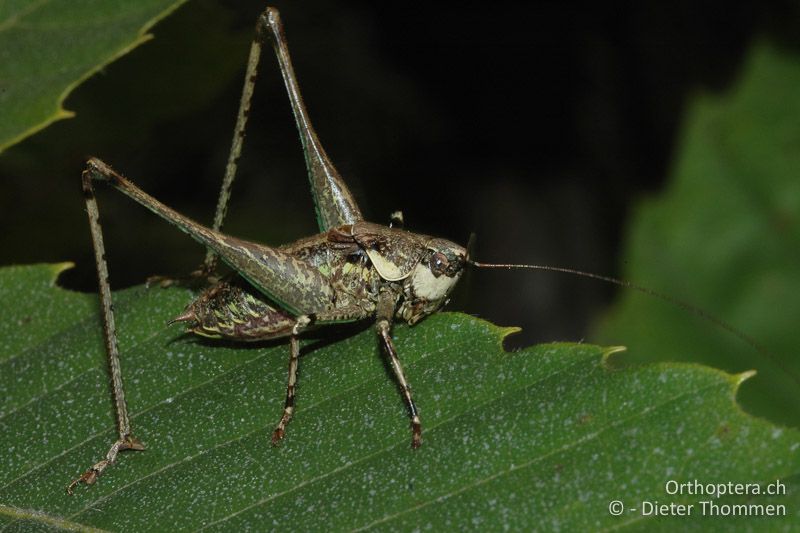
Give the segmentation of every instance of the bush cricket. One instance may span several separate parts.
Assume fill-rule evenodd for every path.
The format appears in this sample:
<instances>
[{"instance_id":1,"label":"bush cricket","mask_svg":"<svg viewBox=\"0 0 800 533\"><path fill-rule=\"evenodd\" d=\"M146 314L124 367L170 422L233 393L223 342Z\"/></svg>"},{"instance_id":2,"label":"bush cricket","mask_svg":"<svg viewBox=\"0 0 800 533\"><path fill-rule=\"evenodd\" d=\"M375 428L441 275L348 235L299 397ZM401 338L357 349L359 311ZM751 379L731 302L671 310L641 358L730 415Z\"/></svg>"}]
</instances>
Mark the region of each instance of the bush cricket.
<instances>
[{"instance_id":1,"label":"bush cricket","mask_svg":"<svg viewBox=\"0 0 800 533\"><path fill-rule=\"evenodd\" d=\"M467 262L467 249L452 242L364 221L356 202L324 150L308 117L293 69L278 10L268 7L258 19L255 39L251 48L232 146L212 229L199 225L152 198L100 160L90 158L82 178L97 267L105 338L119 435L104 457L68 486L69 494L78 483L93 484L123 450L144 450L144 445L133 436L125 400L107 266L93 181L105 181L205 245L209 249L198 277L210 277L219 257L237 273L236 277L212 283L172 323L186 323L188 331L205 336L241 341L255 341L289 337L290 358L284 411L271 437L275 445L282 439L293 413L299 352L298 336L305 330L324 325L374 318L376 331L388 356L411 418L412 448L421 444L421 422L405 375L391 338L391 326L395 318L413 324L442 307ZM320 234L275 248L230 237L220 233L242 144L261 51L268 39L276 53L303 146Z\"/></svg>"},{"instance_id":2,"label":"bush cricket","mask_svg":"<svg viewBox=\"0 0 800 533\"><path fill-rule=\"evenodd\" d=\"M93 181L106 182L207 247L204 265L192 276L209 283L171 324L182 323L193 334L237 341L257 341L289 337L288 377L283 412L272 434L272 443L278 445L294 412L300 335L316 327L372 319L380 343L387 356L410 417L412 448L418 448L423 440L420 417L390 333L396 319L412 325L443 307L467 265L490 268L523 268L551 270L581 275L632 288L669 301L711 320L730 332L732 328L684 302L620 280L569 269L546 266L478 263L469 257L468 248L446 240L414 233L395 226L403 222L401 213L392 214L393 225L385 226L365 221L354 198L324 150L309 119L294 72L279 14L275 8L268 8L259 16L250 53L231 147L212 228L198 224L151 197L99 159L91 158L81 176L95 255L105 339L118 435L104 457L67 486L69 495L79 483L93 484L124 450L145 450L145 445L133 436L125 399L107 264ZM241 149L262 48L268 41L275 51L302 143L320 233L276 248L231 237L221 232ZM214 275L218 258L234 270L234 275L219 279Z\"/></svg>"}]
</instances>

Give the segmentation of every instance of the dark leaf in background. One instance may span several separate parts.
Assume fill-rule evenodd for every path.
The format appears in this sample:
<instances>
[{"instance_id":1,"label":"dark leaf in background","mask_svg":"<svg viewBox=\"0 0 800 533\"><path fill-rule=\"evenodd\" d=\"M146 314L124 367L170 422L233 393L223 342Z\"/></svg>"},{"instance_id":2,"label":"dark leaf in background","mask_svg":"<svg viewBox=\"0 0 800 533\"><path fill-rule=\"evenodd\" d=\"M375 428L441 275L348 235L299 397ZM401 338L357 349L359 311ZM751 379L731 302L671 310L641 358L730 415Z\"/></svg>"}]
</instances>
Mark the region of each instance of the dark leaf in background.
<instances>
[{"instance_id":1,"label":"dark leaf in background","mask_svg":"<svg viewBox=\"0 0 800 533\"><path fill-rule=\"evenodd\" d=\"M145 0L134 2L107 2L99 1L75 2L57 0L48 2L36 1L4 2L0 7L0 118L0 152L58 120L73 116L74 111L62 108L63 101L73 89L106 65L152 37L147 32L153 25L179 7L185 0Z\"/></svg>"},{"instance_id":2,"label":"dark leaf in background","mask_svg":"<svg viewBox=\"0 0 800 533\"><path fill-rule=\"evenodd\" d=\"M699 96L687 118L671 183L664 193L640 205L629 229L624 276L692 302L729 322L762 344L766 353L761 353L705 321L693 320L687 312L651 298L626 293L604 322L596 337L603 342L622 342L642 361L667 360L697 361L733 372L755 369L759 373L742 388L742 404L750 411L788 425L800 426L800 353L800 329L796 326L800 311L800 93L800 60L796 54L763 43L753 48L740 82L727 94Z\"/></svg>"}]
</instances>

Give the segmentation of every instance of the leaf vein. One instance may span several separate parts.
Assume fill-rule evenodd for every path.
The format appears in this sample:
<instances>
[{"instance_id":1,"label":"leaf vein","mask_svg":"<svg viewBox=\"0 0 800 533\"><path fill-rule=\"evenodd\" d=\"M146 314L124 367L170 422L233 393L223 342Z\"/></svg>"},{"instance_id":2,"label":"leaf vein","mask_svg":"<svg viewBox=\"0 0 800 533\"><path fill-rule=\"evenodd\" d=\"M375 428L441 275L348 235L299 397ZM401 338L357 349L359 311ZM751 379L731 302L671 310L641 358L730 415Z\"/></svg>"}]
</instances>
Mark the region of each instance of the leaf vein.
<instances>
[{"instance_id":1,"label":"leaf vein","mask_svg":"<svg viewBox=\"0 0 800 533\"><path fill-rule=\"evenodd\" d=\"M376 451L348 464L335 469L302 482L290 489L272 495L245 507L220 519L209 523L195 531L200 531L209 527L227 520L241 513L264 504L279 497L297 490L302 487L323 479L383 454L387 453L398 446L396 443ZM585 361L582 359L521 387L513 389L509 389L509 393L530 388L535 386L553 377L563 373ZM441 420L427 428L430 430L445 424L463 415L464 411L453 416ZM469 410L474 410L503 399L495 397L490 400L478 403Z\"/></svg>"},{"instance_id":2,"label":"leaf vein","mask_svg":"<svg viewBox=\"0 0 800 533\"><path fill-rule=\"evenodd\" d=\"M458 489L439 496L433 499L419 504L352 530L353 531L363 531L379 524L384 523L410 512L418 510L431 505L441 503L453 496L475 488L488 482L522 469L527 468L542 460L590 441L602 434L631 421L639 418L685 397L696 395L708 389L721 386L717 384L711 384L695 390L679 394L660 403L641 410L633 415L623 418L603 428L588 434L572 442L566 444L541 456L532 459L519 465L515 465L505 471L501 471L463 486Z\"/></svg>"},{"instance_id":3,"label":"leaf vein","mask_svg":"<svg viewBox=\"0 0 800 533\"><path fill-rule=\"evenodd\" d=\"M0 32L8 31L18 25L21 18L23 18L37 11L45 5L51 2L51 0L40 0L37 2L33 2L20 11L12 15L4 21L0 22Z\"/></svg>"},{"instance_id":4,"label":"leaf vein","mask_svg":"<svg viewBox=\"0 0 800 533\"><path fill-rule=\"evenodd\" d=\"M159 407L185 395L195 390L203 387L247 365L263 358L269 354L263 354L233 367L205 381L192 386L177 393L174 397L165 399L155 403L135 413L131 414L130 419L133 420ZM116 431L116 427L112 426L91 435L82 441L41 463L39 463L34 467L22 475L15 478L12 482L0 487L0 491L7 489L13 483L50 464L59 458L79 448L94 439L112 431ZM157 331L147 338L150 340L161 331ZM96 368L92 370L100 370Z\"/></svg>"},{"instance_id":5,"label":"leaf vein","mask_svg":"<svg viewBox=\"0 0 800 533\"><path fill-rule=\"evenodd\" d=\"M222 441L213 446L188 457L184 457L177 461L168 464L148 474L130 482L114 490L102 497L92 502L82 509L71 515L69 518L74 518L88 510L99 503L109 499L115 494L129 487L145 480L149 478L186 463L187 464L205 455L230 444L241 441L261 431L264 431L263 426L253 430L234 438ZM312 411L319 406L327 403L369 383L378 381L384 379L377 376L369 376L366 380L361 381L346 389L332 396L328 396L321 400L304 408L304 412ZM422 357L420 361L428 358ZM264 356L259 356L259 359Z\"/></svg>"},{"instance_id":6,"label":"leaf vein","mask_svg":"<svg viewBox=\"0 0 800 533\"><path fill-rule=\"evenodd\" d=\"M70 531L78 531L92 533L104 533L106 530L91 527L66 520L60 517L51 516L39 511L22 509L0 504L0 515L8 516L14 519L5 526L2 531L23 520L29 520L39 522L48 526L53 526Z\"/></svg>"}]
</instances>

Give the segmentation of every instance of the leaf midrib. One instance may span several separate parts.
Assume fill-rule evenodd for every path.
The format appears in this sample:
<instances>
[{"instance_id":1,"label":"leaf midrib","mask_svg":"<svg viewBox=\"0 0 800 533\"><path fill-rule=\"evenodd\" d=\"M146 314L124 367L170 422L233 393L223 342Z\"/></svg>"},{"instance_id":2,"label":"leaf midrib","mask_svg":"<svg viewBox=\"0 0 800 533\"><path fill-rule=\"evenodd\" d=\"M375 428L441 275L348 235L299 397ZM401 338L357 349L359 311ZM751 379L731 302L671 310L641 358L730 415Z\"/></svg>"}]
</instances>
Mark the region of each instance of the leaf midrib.
<instances>
[{"instance_id":1,"label":"leaf midrib","mask_svg":"<svg viewBox=\"0 0 800 533\"><path fill-rule=\"evenodd\" d=\"M13 520L4 525L0 532L5 531L13 525L18 523L23 520L33 521L50 526L53 526L70 531L78 531L92 533L111 533L106 530L100 529L66 520L62 518L49 515L45 513L12 507L0 504L0 515L10 516Z\"/></svg>"},{"instance_id":2,"label":"leaf midrib","mask_svg":"<svg viewBox=\"0 0 800 533\"><path fill-rule=\"evenodd\" d=\"M40 0L37 2L29 5L20 11L12 15L4 21L0 22L0 33L12 29L19 24L19 21L24 18L39 10L44 6L53 0Z\"/></svg>"}]
</instances>

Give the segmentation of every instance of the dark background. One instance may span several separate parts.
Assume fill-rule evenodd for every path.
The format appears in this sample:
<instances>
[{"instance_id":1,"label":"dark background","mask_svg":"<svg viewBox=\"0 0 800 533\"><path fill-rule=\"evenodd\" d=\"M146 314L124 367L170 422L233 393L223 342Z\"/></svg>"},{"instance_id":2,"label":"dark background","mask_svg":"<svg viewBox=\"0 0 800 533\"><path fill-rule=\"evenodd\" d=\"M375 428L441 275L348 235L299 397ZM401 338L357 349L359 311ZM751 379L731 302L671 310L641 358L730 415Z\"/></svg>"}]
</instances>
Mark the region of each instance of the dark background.
<instances>
[{"instance_id":1,"label":"dark background","mask_svg":"<svg viewBox=\"0 0 800 533\"><path fill-rule=\"evenodd\" d=\"M301 88L319 136L371 221L386 222L391 211L402 208L408 228L465 243L473 230L478 235L476 257L483 261L548 263L618 276L624 262L620 249L631 206L663 185L680 142L681 121L693 94L724 90L735 79L753 39L768 38L788 44L797 29L798 11L791 2L628 2L581 5L558 2L442 3L417 7L409 3L278 1ZM79 180L84 158L98 155L162 201L203 222L210 223L229 145L249 43L263 1L196 1L190 2L152 30L156 38L110 66L77 89L64 104L78 116L55 124L0 156L0 265L73 260L78 266L63 276L62 285L82 290L95 290L94 267ZM317 231L301 148L274 57L266 50L226 229L231 234L277 245ZM583 339L591 319L611 301L613 286L551 273L486 271L472 273L450 307L526 329L516 342ZM184 274L198 265L204 254L200 246L117 193L101 191L99 197L114 288L138 284L151 274Z\"/></svg>"}]
</instances>

